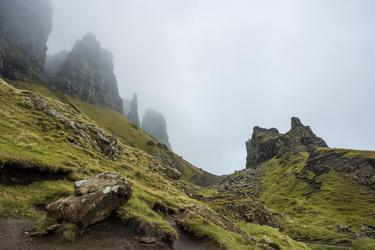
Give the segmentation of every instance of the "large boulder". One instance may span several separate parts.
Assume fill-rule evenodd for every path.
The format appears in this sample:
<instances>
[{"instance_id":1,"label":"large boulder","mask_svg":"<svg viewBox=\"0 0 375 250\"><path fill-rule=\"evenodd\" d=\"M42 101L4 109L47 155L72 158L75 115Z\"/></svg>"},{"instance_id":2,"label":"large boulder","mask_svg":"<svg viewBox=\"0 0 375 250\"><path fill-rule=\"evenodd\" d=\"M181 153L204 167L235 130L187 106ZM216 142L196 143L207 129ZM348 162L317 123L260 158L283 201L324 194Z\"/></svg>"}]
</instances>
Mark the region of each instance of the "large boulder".
<instances>
[{"instance_id":1,"label":"large boulder","mask_svg":"<svg viewBox=\"0 0 375 250\"><path fill-rule=\"evenodd\" d=\"M304 126L301 122L299 118L293 117L291 119L291 129L285 134L281 134L276 128L267 129L256 127L254 128L252 138L246 142L247 155L246 168L256 167L262 163L276 156L281 155L294 154L300 152L313 152L316 148L323 147L328 147L325 141L321 138L315 135L309 126Z\"/></svg>"},{"instance_id":2,"label":"large boulder","mask_svg":"<svg viewBox=\"0 0 375 250\"><path fill-rule=\"evenodd\" d=\"M76 224L82 227L87 227L106 218L111 215L114 211L118 209L131 198L132 192L131 184L116 173L102 173L90 178L86 180L77 181L75 184L75 190L74 194L56 201L47 206L48 216L62 222L67 222Z\"/></svg>"},{"instance_id":3,"label":"large boulder","mask_svg":"<svg viewBox=\"0 0 375 250\"><path fill-rule=\"evenodd\" d=\"M43 77L43 69L47 48L46 43L52 28L52 8L49 0L35 0L31 1L19 0L0 0L0 75L7 78L25 80L23 79L41 80Z\"/></svg>"},{"instance_id":4,"label":"large boulder","mask_svg":"<svg viewBox=\"0 0 375 250\"><path fill-rule=\"evenodd\" d=\"M77 41L72 50L68 55L57 71L54 85L62 92L93 104L103 105L117 110L122 113L123 111L123 101L119 95L117 82L113 66L113 57L110 52L102 48L94 35L88 32L81 40Z\"/></svg>"}]
</instances>

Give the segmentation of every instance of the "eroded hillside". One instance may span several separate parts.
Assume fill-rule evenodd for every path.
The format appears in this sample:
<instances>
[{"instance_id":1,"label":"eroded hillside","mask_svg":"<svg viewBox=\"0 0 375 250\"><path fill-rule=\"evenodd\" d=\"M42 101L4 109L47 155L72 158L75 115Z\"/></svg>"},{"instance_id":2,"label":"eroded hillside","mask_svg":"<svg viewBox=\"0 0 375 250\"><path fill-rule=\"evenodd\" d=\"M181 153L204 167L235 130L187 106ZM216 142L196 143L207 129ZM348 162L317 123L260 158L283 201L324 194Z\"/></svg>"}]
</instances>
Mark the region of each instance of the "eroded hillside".
<instances>
[{"instance_id":1,"label":"eroded hillside","mask_svg":"<svg viewBox=\"0 0 375 250\"><path fill-rule=\"evenodd\" d=\"M194 177L191 173L201 171L179 159L189 171L183 170L181 177L178 170L163 161L163 157L145 152L149 150L168 150L143 140L148 136L136 128L140 135L134 134L132 140L141 144L132 146L126 145L126 134L118 135L100 126L81 111L93 107L77 101L62 102L52 97L47 97L33 91L17 89L1 80L0 93L1 97L0 142L1 178L0 215L5 224L7 218L31 219L38 222L32 234L39 237L30 239L32 243L36 241L40 244L52 244L44 234L51 231L69 240L76 240L78 245L88 229L64 221L57 222L46 216L46 205L74 192L73 182L104 172L116 172L132 183L132 197L115 214L125 227L135 233L141 242L146 241L144 237L152 238L151 245L166 248L187 244L184 240L186 235L205 245L207 241L215 248L242 249L271 248L281 242L280 246L297 246L305 249L304 244L295 242L275 229L242 222L214 211L208 203L195 199L193 194L187 190L198 190L202 193L208 193L211 189L199 187L188 181ZM49 93L47 89L43 89L39 92ZM98 108L102 113L106 113L105 109ZM190 173L187 178L183 173ZM100 227L100 222L96 227Z\"/></svg>"}]
</instances>

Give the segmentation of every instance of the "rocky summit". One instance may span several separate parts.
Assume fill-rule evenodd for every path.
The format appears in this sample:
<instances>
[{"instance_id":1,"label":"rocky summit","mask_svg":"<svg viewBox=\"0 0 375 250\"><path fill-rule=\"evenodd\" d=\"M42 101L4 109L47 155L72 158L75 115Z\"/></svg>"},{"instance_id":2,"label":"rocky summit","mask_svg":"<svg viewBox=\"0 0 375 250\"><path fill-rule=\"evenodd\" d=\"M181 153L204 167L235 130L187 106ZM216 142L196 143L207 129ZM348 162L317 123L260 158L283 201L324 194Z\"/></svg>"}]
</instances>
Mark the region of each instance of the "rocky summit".
<instances>
[{"instance_id":1,"label":"rocky summit","mask_svg":"<svg viewBox=\"0 0 375 250\"><path fill-rule=\"evenodd\" d=\"M10 79L21 79L40 80L44 79L43 70L47 49L46 43L52 28L52 8L49 0L37 0L33 1L15 0L0 0L0 75Z\"/></svg>"},{"instance_id":2,"label":"rocky summit","mask_svg":"<svg viewBox=\"0 0 375 250\"><path fill-rule=\"evenodd\" d=\"M268 129L257 127L259 126L254 127L252 138L246 142L247 157L246 162L246 168L254 167L278 155L289 154L295 154L303 151L310 152L319 147L328 147L325 141L321 138L315 135L309 126L305 126L301 123L300 119L296 117L291 117L291 129L286 134L282 134L275 128Z\"/></svg>"},{"instance_id":3,"label":"rocky summit","mask_svg":"<svg viewBox=\"0 0 375 250\"><path fill-rule=\"evenodd\" d=\"M123 112L123 103L118 91L117 81L113 71L113 57L110 52L102 48L100 44L92 33L87 33L82 39L77 41L72 50L58 69L54 81L54 86L62 92L78 98L87 102L106 106L118 110L119 112Z\"/></svg>"}]
</instances>

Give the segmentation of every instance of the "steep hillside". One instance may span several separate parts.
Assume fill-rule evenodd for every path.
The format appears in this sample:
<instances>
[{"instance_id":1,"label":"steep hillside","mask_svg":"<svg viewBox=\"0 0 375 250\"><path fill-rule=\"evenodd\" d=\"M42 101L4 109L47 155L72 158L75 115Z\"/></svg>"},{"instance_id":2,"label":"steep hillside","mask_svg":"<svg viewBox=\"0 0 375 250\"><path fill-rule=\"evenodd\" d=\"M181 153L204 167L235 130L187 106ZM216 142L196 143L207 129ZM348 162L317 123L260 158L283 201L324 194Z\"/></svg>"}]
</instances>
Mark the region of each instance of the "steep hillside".
<instances>
[{"instance_id":1,"label":"steep hillside","mask_svg":"<svg viewBox=\"0 0 375 250\"><path fill-rule=\"evenodd\" d=\"M19 88L26 89L40 93L45 96L67 103L72 107L88 117L117 137L121 142L131 147L140 149L158 158L163 162L168 165L179 170L182 173L181 178L185 180L192 181L198 184L208 184L214 182L217 178L217 177L194 166L186 161L180 156L169 150L155 140L143 130L137 127L125 117L122 113L104 106L95 105L70 97L60 92L51 90L38 84L34 84L18 81L12 81L13 85Z\"/></svg>"},{"instance_id":2,"label":"steep hillside","mask_svg":"<svg viewBox=\"0 0 375 250\"><path fill-rule=\"evenodd\" d=\"M126 230L132 229L136 235L150 237L139 239L143 242L152 237L152 243L167 250L170 244L185 246L191 244L213 244L214 248L242 249L269 248L279 242L281 246L297 246L305 248L303 244L297 243L274 229L247 223L221 215L213 211L208 204L190 197L187 189L195 189L208 193L209 189L196 186L183 180L178 180L172 168L142 149L128 146L107 130L102 128L95 122L79 110L92 109L91 105L78 102L73 106L53 98L43 96L33 91L19 90L0 80L0 87L0 130L0 173L0 230L6 230L0 235L7 235L9 227L1 227L6 223L10 223L8 218L26 218L39 221L33 235L42 235L51 230L70 240L77 239L76 244L80 244L82 229L69 223L60 225L57 231L55 222L46 216L46 205L73 192L73 182L103 172L116 172L131 182L133 195L129 201L117 211L117 218L121 219ZM24 242L21 236L16 240L27 245L29 241L39 244L51 244L55 244L48 238L32 238ZM137 130L141 134L133 134L142 144L147 135ZM99 116L105 113L105 109L98 108ZM154 147L145 143L143 147ZM192 167L181 160L188 168ZM194 237L188 241L185 237Z\"/></svg>"}]
</instances>

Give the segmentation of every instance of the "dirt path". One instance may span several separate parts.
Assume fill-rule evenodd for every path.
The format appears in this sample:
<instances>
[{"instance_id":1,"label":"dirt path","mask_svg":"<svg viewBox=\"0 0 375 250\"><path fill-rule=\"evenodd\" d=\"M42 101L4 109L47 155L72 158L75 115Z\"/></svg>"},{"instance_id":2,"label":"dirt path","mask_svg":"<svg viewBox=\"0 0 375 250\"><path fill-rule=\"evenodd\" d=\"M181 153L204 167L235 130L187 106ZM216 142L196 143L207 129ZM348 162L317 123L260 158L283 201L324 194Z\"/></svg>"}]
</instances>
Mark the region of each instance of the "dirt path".
<instances>
[{"instance_id":1,"label":"dirt path","mask_svg":"<svg viewBox=\"0 0 375 250\"><path fill-rule=\"evenodd\" d=\"M55 236L48 236L40 238L30 238L25 233L33 227L34 223L31 221L6 218L8 219L0 219L0 249L9 250L22 249L55 249L61 250L88 249L92 250L103 249L117 249L136 250L140 249L144 250L151 249L170 250L174 249L179 250L213 250L218 248L215 244L209 241L202 240L198 240L188 235L184 234L170 246L161 242L150 244L139 243L135 238L136 235L125 225L119 219L111 218L90 228L87 232L78 237L76 241L71 243L63 241Z\"/></svg>"}]
</instances>

